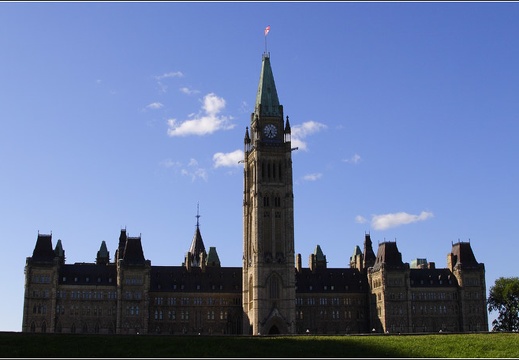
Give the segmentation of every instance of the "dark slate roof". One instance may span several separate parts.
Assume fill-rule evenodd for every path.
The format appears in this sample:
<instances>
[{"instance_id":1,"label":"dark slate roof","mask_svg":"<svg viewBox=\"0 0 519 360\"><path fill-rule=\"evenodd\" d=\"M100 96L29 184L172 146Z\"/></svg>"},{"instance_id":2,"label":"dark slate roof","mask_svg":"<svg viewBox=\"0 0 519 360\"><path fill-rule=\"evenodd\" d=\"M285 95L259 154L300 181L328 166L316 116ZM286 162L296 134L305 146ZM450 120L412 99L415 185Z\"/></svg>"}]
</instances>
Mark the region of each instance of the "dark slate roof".
<instances>
[{"instance_id":1,"label":"dark slate roof","mask_svg":"<svg viewBox=\"0 0 519 360\"><path fill-rule=\"evenodd\" d=\"M456 288L458 284L456 278L449 269L416 269L412 268L410 271L410 285L412 288L421 287L451 287Z\"/></svg>"},{"instance_id":2,"label":"dark slate roof","mask_svg":"<svg viewBox=\"0 0 519 360\"><path fill-rule=\"evenodd\" d=\"M206 253L205 247L203 241L199 227L198 223L196 227L196 228L189 251L191 253L191 257L192 265L199 266L200 260L200 254L205 253Z\"/></svg>"},{"instance_id":3,"label":"dark slate roof","mask_svg":"<svg viewBox=\"0 0 519 360\"><path fill-rule=\"evenodd\" d=\"M69 285L102 285L106 286L108 285L117 286L116 264L105 264L83 263L76 263L74 264L68 264L60 266L58 284Z\"/></svg>"},{"instance_id":4,"label":"dark slate roof","mask_svg":"<svg viewBox=\"0 0 519 360\"><path fill-rule=\"evenodd\" d=\"M375 262L376 258L375 254L372 247L372 242L370 236L370 234L365 234L364 249L364 260L366 263Z\"/></svg>"},{"instance_id":5,"label":"dark slate roof","mask_svg":"<svg viewBox=\"0 0 519 360\"><path fill-rule=\"evenodd\" d=\"M246 127L245 137L244 138L244 142L245 144L249 144L251 141L249 134L248 127Z\"/></svg>"},{"instance_id":6,"label":"dark slate roof","mask_svg":"<svg viewBox=\"0 0 519 360\"><path fill-rule=\"evenodd\" d=\"M262 58L262 66L256 99L255 110L255 114L265 116L282 116L280 105L274 80L274 78L270 62L270 55L265 53ZM260 104L261 106L261 112L260 109Z\"/></svg>"},{"instance_id":7,"label":"dark slate roof","mask_svg":"<svg viewBox=\"0 0 519 360\"><path fill-rule=\"evenodd\" d=\"M145 265L145 260L142 245L140 237L128 237L125 245L123 258L126 265Z\"/></svg>"},{"instance_id":8,"label":"dark slate roof","mask_svg":"<svg viewBox=\"0 0 519 360\"><path fill-rule=\"evenodd\" d=\"M37 262L52 262L55 256L56 256L55 252L52 247L52 235L46 234L38 234L37 241L33 253L32 257L32 261Z\"/></svg>"},{"instance_id":9,"label":"dark slate roof","mask_svg":"<svg viewBox=\"0 0 519 360\"><path fill-rule=\"evenodd\" d=\"M452 253L454 256L454 261L453 266L461 266L464 268L478 268L479 264L476 259L472 250L471 246L469 242L459 242L452 245Z\"/></svg>"},{"instance_id":10,"label":"dark slate roof","mask_svg":"<svg viewBox=\"0 0 519 360\"><path fill-rule=\"evenodd\" d=\"M379 244L375 262L373 269L376 270L380 269L383 264L386 268L397 269L403 269L404 265L401 254L398 250L396 242L384 242Z\"/></svg>"},{"instance_id":11,"label":"dark slate roof","mask_svg":"<svg viewBox=\"0 0 519 360\"><path fill-rule=\"evenodd\" d=\"M296 273L296 293L320 293L324 292L335 293L362 293L368 291L368 287L367 276L363 274L354 268L319 268L312 272L309 268L304 268L297 272Z\"/></svg>"},{"instance_id":12,"label":"dark slate roof","mask_svg":"<svg viewBox=\"0 0 519 360\"><path fill-rule=\"evenodd\" d=\"M127 241L127 238L126 229L121 229L120 233L118 246L117 250L119 258L122 258L122 254L124 253L124 248Z\"/></svg>"},{"instance_id":13,"label":"dark slate roof","mask_svg":"<svg viewBox=\"0 0 519 360\"><path fill-rule=\"evenodd\" d=\"M286 118L286 123L284 132L286 133L284 134L291 134L291 127L290 125L288 115Z\"/></svg>"},{"instance_id":14,"label":"dark slate roof","mask_svg":"<svg viewBox=\"0 0 519 360\"><path fill-rule=\"evenodd\" d=\"M189 271L183 266L151 266L150 291L155 292L172 292L177 291L181 292L228 293L241 293L242 287L242 267L206 267L204 272L201 268L194 267Z\"/></svg>"}]
</instances>

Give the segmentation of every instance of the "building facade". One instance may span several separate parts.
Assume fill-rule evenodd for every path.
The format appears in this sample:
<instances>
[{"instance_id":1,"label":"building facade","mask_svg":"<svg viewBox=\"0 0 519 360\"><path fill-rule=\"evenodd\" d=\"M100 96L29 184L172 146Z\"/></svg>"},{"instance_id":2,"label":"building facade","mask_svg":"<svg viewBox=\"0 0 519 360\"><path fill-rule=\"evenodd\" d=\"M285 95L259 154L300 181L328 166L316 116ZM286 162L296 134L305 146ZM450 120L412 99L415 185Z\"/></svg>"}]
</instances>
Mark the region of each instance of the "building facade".
<instances>
[{"instance_id":1,"label":"building facade","mask_svg":"<svg viewBox=\"0 0 519 360\"><path fill-rule=\"evenodd\" d=\"M141 238L128 236L125 229L121 230L113 262L103 240L94 263L67 264L61 239L53 247L51 234L38 234L33 254L26 259L22 332L126 334L304 334L347 334L373 332L394 332L407 333L449 331L455 332L488 331L484 264L478 263L468 242L452 244L451 252L447 256L447 267L441 269L421 258L405 264L395 242L381 242L375 255L370 235L365 233L362 251L357 245L345 268L328 268L325 256L319 244L308 258L308 267L303 267L300 253L295 255L292 161L291 128L277 94L269 54L265 53L262 58L262 66L254 111L244 136L243 260L242 267L226 267L221 264L215 247L205 248L198 221L190 247L180 266L154 266L145 258Z\"/></svg>"}]
</instances>

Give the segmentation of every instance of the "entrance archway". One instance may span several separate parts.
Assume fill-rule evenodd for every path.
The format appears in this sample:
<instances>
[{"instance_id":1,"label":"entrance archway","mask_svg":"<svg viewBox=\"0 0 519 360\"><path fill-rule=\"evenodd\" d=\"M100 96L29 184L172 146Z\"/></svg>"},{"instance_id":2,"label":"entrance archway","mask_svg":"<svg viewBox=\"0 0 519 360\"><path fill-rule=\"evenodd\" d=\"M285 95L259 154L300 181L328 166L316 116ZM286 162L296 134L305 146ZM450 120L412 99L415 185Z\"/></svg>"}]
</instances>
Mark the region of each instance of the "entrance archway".
<instances>
[{"instance_id":1,"label":"entrance archway","mask_svg":"<svg viewBox=\"0 0 519 360\"><path fill-rule=\"evenodd\" d=\"M273 325L270 329L268 334L271 335L280 334L280 332L277 326L275 325Z\"/></svg>"}]
</instances>

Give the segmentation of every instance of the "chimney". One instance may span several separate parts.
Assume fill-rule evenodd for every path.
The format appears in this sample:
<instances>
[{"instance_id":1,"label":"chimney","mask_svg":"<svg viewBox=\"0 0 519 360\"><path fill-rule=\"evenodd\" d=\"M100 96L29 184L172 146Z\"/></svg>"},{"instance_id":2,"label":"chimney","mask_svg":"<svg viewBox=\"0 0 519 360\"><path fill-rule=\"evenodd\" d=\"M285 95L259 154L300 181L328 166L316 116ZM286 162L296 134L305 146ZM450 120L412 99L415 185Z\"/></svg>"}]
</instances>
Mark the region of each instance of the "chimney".
<instances>
[{"instance_id":1,"label":"chimney","mask_svg":"<svg viewBox=\"0 0 519 360\"><path fill-rule=\"evenodd\" d=\"M300 272L301 271L302 265L301 254L297 254L296 257L296 268L297 272Z\"/></svg>"}]
</instances>

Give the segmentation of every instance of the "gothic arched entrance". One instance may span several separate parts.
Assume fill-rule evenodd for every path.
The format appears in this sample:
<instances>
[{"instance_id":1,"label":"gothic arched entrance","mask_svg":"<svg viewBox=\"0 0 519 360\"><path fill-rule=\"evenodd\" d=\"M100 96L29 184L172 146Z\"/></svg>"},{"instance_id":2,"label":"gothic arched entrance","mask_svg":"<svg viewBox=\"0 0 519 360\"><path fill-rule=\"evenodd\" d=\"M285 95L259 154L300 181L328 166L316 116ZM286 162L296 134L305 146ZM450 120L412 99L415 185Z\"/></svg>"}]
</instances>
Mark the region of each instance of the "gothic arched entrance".
<instances>
[{"instance_id":1,"label":"gothic arched entrance","mask_svg":"<svg viewBox=\"0 0 519 360\"><path fill-rule=\"evenodd\" d=\"M273 325L270 329L268 333L270 335L280 334L280 332L277 326L275 325Z\"/></svg>"}]
</instances>

